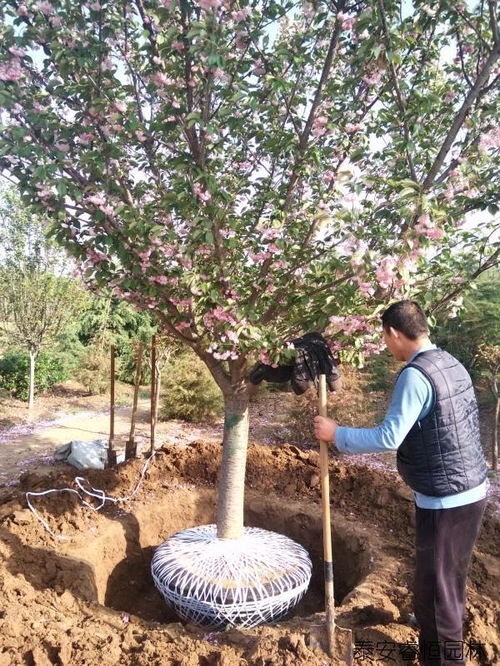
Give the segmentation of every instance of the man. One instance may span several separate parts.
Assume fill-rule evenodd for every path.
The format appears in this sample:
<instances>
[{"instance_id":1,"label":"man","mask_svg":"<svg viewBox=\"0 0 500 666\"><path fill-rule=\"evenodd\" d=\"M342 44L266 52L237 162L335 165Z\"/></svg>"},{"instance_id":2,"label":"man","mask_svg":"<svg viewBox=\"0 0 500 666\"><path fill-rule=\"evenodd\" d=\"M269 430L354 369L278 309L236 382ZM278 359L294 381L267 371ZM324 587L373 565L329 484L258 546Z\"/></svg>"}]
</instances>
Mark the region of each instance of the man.
<instances>
[{"instance_id":1,"label":"man","mask_svg":"<svg viewBox=\"0 0 500 666\"><path fill-rule=\"evenodd\" d=\"M420 628L420 659L425 666L466 666L463 646L463 620L465 611L466 579L472 551L479 529L486 501L487 482L487 468L480 441L478 410L471 380L465 368L452 356L431 343L425 315L418 303L406 300L393 304L382 314L383 336L388 349L397 360L407 362L396 382L391 403L383 422L378 427L363 429L341 427L333 420L317 416L314 420L314 432L318 439L335 443L340 452L365 453L397 449L397 464L400 475L414 491L416 507L416 562L414 600L415 615Z\"/></svg>"}]
</instances>

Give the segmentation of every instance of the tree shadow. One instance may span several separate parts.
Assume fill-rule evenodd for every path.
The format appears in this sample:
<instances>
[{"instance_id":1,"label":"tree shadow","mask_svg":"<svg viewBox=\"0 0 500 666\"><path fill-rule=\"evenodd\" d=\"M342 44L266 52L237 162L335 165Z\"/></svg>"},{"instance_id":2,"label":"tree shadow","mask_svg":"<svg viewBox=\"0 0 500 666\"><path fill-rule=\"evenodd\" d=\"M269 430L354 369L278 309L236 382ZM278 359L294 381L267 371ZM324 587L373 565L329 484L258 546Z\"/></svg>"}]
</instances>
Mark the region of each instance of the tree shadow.
<instances>
[{"instance_id":1,"label":"tree shadow","mask_svg":"<svg viewBox=\"0 0 500 666\"><path fill-rule=\"evenodd\" d=\"M107 580L104 603L107 607L135 615L147 621L171 622L176 619L175 615L169 610L160 594L155 587L150 570L154 547L141 548L140 535L140 526L136 517L131 513L107 517L118 522L123 528L126 542L126 555L112 570Z\"/></svg>"},{"instance_id":2,"label":"tree shadow","mask_svg":"<svg viewBox=\"0 0 500 666\"><path fill-rule=\"evenodd\" d=\"M44 548L37 548L23 543L19 537L5 528L0 528L0 538L9 548L11 552L5 564L8 571L15 576L22 576L35 589L40 591L51 589L61 595L66 589L83 601L92 603L98 601L98 593L95 578L94 568L87 562L79 558L62 555Z\"/></svg>"}]
</instances>

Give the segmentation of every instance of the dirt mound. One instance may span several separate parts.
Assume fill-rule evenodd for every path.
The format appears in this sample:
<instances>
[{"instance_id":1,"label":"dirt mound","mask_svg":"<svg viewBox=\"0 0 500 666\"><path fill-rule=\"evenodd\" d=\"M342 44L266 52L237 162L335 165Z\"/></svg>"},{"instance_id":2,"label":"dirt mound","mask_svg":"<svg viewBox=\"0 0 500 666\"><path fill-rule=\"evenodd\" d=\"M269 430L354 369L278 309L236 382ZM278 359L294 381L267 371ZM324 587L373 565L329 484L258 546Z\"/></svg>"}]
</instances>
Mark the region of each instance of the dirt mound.
<instances>
[{"instance_id":1,"label":"dirt mound","mask_svg":"<svg viewBox=\"0 0 500 666\"><path fill-rule=\"evenodd\" d=\"M286 621L252 630L213 632L184 625L168 610L151 581L149 570L153 548L180 528L214 522L220 446L199 442L185 447L167 446L160 450L150 464L132 501L109 503L97 513L83 506L75 493L66 492L35 497L30 500L56 538L52 537L27 507L24 492L66 487L75 489L75 471L63 465L22 475L20 489L10 489L0 506L0 552L3 562L0 577L0 665L142 666L171 665L187 666L286 665L322 666L331 663L324 652L320 489L317 452L294 447L249 447L245 523L286 534L307 548L315 566L309 593ZM412 664L416 633L409 619L413 540L413 503L410 495L394 473L332 459L331 464L334 561L338 624L354 629L357 658L366 664ZM499 623L498 586L498 521L487 512L471 572L466 636L472 664L494 664L499 660L497 627ZM115 498L129 496L136 486L145 461L136 459L112 470L88 472L88 483Z\"/></svg>"}]
</instances>

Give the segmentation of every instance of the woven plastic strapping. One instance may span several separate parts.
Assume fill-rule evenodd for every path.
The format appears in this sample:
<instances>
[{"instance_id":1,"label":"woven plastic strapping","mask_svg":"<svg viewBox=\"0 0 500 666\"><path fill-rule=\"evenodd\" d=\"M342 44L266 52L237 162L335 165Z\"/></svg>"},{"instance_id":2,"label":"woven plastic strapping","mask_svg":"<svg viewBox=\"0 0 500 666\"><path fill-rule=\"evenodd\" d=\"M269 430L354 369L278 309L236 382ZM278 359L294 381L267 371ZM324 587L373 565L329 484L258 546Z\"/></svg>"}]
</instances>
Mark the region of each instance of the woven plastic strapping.
<instances>
[{"instance_id":1,"label":"woven plastic strapping","mask_svg":"<svg viewBox=\"0 0 500 666\"><path fill-rule=\"evenodd\" d=\"M251 628L260 624L278 620L291 610L307 590L311 578L312 563L306 550L288 537L258 528L245 528L243 537L239 539L218 540L216 525L206 525L184 530L172 536L157 548L152 559L152 573L155 583L167 602L179 616L190 623L216 629L232 627Z\"/></svg>"}]
</instances>

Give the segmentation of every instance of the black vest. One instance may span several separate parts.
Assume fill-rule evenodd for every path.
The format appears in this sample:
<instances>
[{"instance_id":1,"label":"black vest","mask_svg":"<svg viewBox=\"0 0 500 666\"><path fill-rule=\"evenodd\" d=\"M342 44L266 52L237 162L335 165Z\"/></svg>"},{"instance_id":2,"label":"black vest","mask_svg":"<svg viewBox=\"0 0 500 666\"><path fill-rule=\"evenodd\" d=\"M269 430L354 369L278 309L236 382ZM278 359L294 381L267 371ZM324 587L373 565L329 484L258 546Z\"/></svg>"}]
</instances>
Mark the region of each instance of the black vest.
<instances>
[{"instance_id":1,"label":"black vest","mask_svg":"<svg viewBox=\"0 0 500 666\"><path fill-rule=\"evenodd\" d=\"M421 420L416 422L397 451L397 462L398 470L403 479L412 489L425 495L438 497L455 494L474 488L483 482L487 475L487 466L480 441L479 418L475 395L470 376L461 363L450 354L440 349L432 349L419 354L405 368L412 367L418 369L429 381L433 387L434 403L428 415Z\"/></svg>"}]
</instances>

